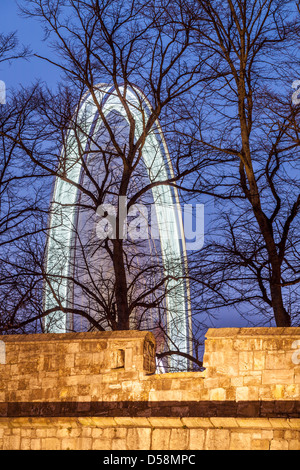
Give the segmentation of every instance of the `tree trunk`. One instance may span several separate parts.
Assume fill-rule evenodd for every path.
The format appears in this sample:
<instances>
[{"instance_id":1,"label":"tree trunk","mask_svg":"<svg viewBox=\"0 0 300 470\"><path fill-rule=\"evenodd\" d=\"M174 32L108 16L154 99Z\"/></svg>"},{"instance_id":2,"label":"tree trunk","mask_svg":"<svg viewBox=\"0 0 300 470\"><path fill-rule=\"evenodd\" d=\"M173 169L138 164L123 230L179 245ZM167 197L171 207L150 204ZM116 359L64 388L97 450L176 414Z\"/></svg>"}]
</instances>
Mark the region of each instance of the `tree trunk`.
<instances>
[{"instance_id":1,"label":"tree trunk","mask_svg":"<svg viewBox=\"0 0 300 470\"><path fill-rule=\"evenodd\" d=\"M114 248L113 259L115 279L115 291L117 311L117 320L118 330L126 330L130 329L129 320L130 313L129 311L128 300L127 283L126 272L124 263L123 246L123 241L118 239L114 241Z\"/></svg>"},{"instance_id":2,"label":"tree trunk","mask_svg":"<svg viewBox=\"0 0 300 470\"><path fill-rule=\"evenodd\" d=\"M281 280L281 276L280 269L272 266L273 271L270 282L270 286L272 303L273 310L276 323L277 327L291 327L291 320L290 316L284 307L282 295L282 288L280 284Z\"/></svg>"}]
</instances>

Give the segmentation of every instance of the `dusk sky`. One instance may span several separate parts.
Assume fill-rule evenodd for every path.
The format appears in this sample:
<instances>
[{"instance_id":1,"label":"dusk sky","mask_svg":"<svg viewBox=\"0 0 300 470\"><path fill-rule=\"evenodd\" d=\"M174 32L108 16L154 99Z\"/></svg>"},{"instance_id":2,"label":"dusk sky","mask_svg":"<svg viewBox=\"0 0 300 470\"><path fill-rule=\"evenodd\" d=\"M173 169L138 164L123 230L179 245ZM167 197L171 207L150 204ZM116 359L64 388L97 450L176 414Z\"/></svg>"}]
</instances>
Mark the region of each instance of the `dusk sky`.
<instances>
[{"instance_id":1,"label":"dusk sky","mask_svg":"<svg viewBox=\"0 0 300 470\"><path fill-rule=\"evenodd\" d=\"M36 53L41 55L45 55L51 52L43 40L43 31L40 24L35 20L22 17L18 11L18 5L16 0L1 0L0 31L5 34L16 31L20 45L23 44L29 46L33 54ZM29 60L19 60L9 65L5 63L0 66L0 79L4 81L8 90L19 85L27 86L39 79L45 81L50 87L54 87L59 76L55 67L50 64L32 56Z\"/></svg>"},{"instance_id":2,"label":"dusk sky","mask_svg":"<svg viewBox=\"0 0 300 470\"><path fill-rule=\"evenodd\" d=\"M31 49L33 54L45 55L49 57L51 51L48 46L43 40L43 31L41 25L34 19L22 17L18 10L18 5L16 0L1 0L0 31L5 34L16 30L20 45L24 44ZM5 82L8 93L19 86L29 86L39 80L43 80L50 88L55 88L57 81L61 78L58 71L53 65L33 56L27 60L20 59L11 64L5 63L0 66L0 79ZM235 311L226 309L219 316L218 320L214 319L212 326L222 327L233 326L237 327L246 326L250 326L247 321L242 319Z\"/></svg>"}]
</instances>

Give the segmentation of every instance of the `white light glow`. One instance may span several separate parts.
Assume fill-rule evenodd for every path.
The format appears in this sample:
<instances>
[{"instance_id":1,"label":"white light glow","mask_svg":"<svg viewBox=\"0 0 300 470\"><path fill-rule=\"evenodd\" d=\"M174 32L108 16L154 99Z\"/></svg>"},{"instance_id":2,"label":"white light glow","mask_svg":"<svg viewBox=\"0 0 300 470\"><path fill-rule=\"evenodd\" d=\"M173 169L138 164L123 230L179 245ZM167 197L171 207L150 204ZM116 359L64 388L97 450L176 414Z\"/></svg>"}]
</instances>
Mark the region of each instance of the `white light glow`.
<instances>
[{"instance_id":1,"label":"white light glow","mask_svg":"<svg viewBox=\"0 0 300 470\"><path fill-rule=\"evenodd\" d=\"M69 291L67 277L69 273L74 253L71 247L76 225L78 190L82 169L82 161L78 151L78 135L71 130L68 135L66 144L62 158L64 162L64 179L59 176L56 179L52 203L47 252L46 270L48 274L48 279L45 288L44 309L48 310L58 305L56 298L63 299L62 303L65 308L69 303ZM183 280L186 269L185 261L186 257L182 218L177 215L181 213L177 191L166 185L159 185L152 188L153 201L155 201L157 221L160 234L161 250L165 273L169 272L173 260L180 261L180 266L176 268L179 279L173 279L168 282L168 291L166 297L168 334L172 341L181 352L190 353L189 339L191 331L191 318L189 304L189 291L188 284ZM83 130L80 140L81 149L87 149L88 139L91 134L95 135L102 122L97 105L101 104L101 110L105 118L112 110L116 111L128 121L127 115L123 104L116 91L108 85L98 85L94 91L94 99L90 93L84 97L77 111L76 118ZM148 132L143 148L143 158L151 182L168 181L168 171L172 173L172 167L165 140L158 122L155 123L155 131ZM126 87L126 103L135 121L135 136L137 140L144 130L145 118L150 110L150 105L143 93L134 87ZM60 311L47 316L45 322L46 331L54 333L65 333L67 328L67 316ZM174 209L166 214L163 210L164 205ZM119 90L123 96L125 89L120 86ZM93 127L97 118L96 127Z\"/></svg>"}]
</instances>

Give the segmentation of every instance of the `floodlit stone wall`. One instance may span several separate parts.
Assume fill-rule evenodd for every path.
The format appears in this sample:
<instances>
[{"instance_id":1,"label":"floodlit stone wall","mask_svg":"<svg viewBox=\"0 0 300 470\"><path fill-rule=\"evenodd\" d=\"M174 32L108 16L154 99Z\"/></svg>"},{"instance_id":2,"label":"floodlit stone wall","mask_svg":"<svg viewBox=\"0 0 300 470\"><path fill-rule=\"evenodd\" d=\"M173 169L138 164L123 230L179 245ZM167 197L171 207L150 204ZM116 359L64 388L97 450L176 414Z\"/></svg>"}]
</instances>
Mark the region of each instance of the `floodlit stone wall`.
<instances>
[{"instance_id":1,"label":"floodlit stone wall","mask_svg":"<svg viewBox=\"0 0 300 470\"><path fill-rule=\"evenodd\" d=\"M0 435L1 449L28 450L163 450L300 450L300 440L299 420L294 420L271 418L256 419L246 418L164 418L160 417L144 418L135 418L81 417L73 418L1 418Z\"/></svg>"},{"instance_id":2,"label":"floodlit stone wall","mask_svg":"<svg viewBox=\"0 0 300 470\"><path fill-rule=\"evenodd\" d=\"M205 386L209 391L209 399L245 401L299 400L300 390L300 328L227 328L225 329L213 329L208 331L205 346L204 364L207 368Z\"/></svg>"},{"instance_id":3,"label":"floodlit stone wall","mask_svg":"<svg viewBox=\"0 0 300 470\"><path fill-rule=\"evenodd\" d=\"M134 331L85 333L56 335L2 336L0 371L0 449L84 449L129 450L264 449L300 449L300 328L210 329L206 335L204 362L205 371L155 375L155 340L151 333Z\"/></svg>"}]
</instances>

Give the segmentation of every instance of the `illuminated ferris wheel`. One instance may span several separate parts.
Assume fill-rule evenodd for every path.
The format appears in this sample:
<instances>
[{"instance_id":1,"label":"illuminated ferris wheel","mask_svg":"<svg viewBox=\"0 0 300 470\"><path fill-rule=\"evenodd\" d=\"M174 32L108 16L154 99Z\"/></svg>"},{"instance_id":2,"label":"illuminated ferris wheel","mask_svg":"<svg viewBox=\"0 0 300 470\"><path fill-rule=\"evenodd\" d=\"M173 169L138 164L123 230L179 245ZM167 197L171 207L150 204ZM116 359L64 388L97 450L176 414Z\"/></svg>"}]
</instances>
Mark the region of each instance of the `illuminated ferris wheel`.
<instances>
[{"instance_id":1,"label":"illuminated ferris wheel","mask_svg":"<svg viewBox=\"0 0 300 470\"><path fill-rule=\"evenodd\" d=\"M117 92L114 87L100 83L92 92L85 95L76 111L76 122L80 124L81 132L77 132L70 126L62 154L63 170L56 179L53 194L49 224L46 263L47 281L45 285L44 305L45 311L54 311L45 318L45 331L55 333L63 333L74 329L74 315L62 312L56 308L59 299L60 305L71 310L75 300L79 302L80 295L73 281L75 271L80 271L83 257L78 254L78 247L83 239L90 244L89 254L83 258L89 273L94 270L96 277L99 266L106 277L102 277L98 289L102 290L102 297L109 297L109 284L111 280L111 269L106 255L98 249L94 249L96 242L93 217L85 216L80 208L85 206L81 198L80 191L87 169L92 174L91 179L98 177L101 185L101 155L94 150L91 141L97 142L104 139L103 120L109 120L111 115L118 115L120 120L128 124L128 108L135 121L135 140L139 138L145 128L145 118L150 114L151 106L144 94L137 87L119 87ZM167 181L173 174L171 161L160 124L157 120L147 134L142 151L142 164L139 168L140 177L155 184L151 188L151 201L155 211L156 225L159 235L158 245L151 237L147 241L151 256L156 255L161 261L161 270L168 279L168 285L165 289L164 301L165 311L164 315L168 341L182 352L191 353L191 318L189 294L189 286L186 276L187 269L185 240L178 193L176 188L166 185L160 185L159 182ZM147 311L146 328L154 327L156 313L155 309ZM84 162L79 152L79 144L81 149L90 149L89 155ZM82 300L84 308L93 309L92 304ZM133 179L133 183L137 186L142 183ZM126 111L123 100L120 95L126 98ZM139 288L144 289L142 279ZM104 138L109 143L109 135ZM118 172L116 164L113 172ZM87 282L82 273L83 282ZM144 279L144 284L151 282ZM97 317L96 310L93 315ZM132 325L134 329L137 323Z\"/></svg>"}]
</instances>

